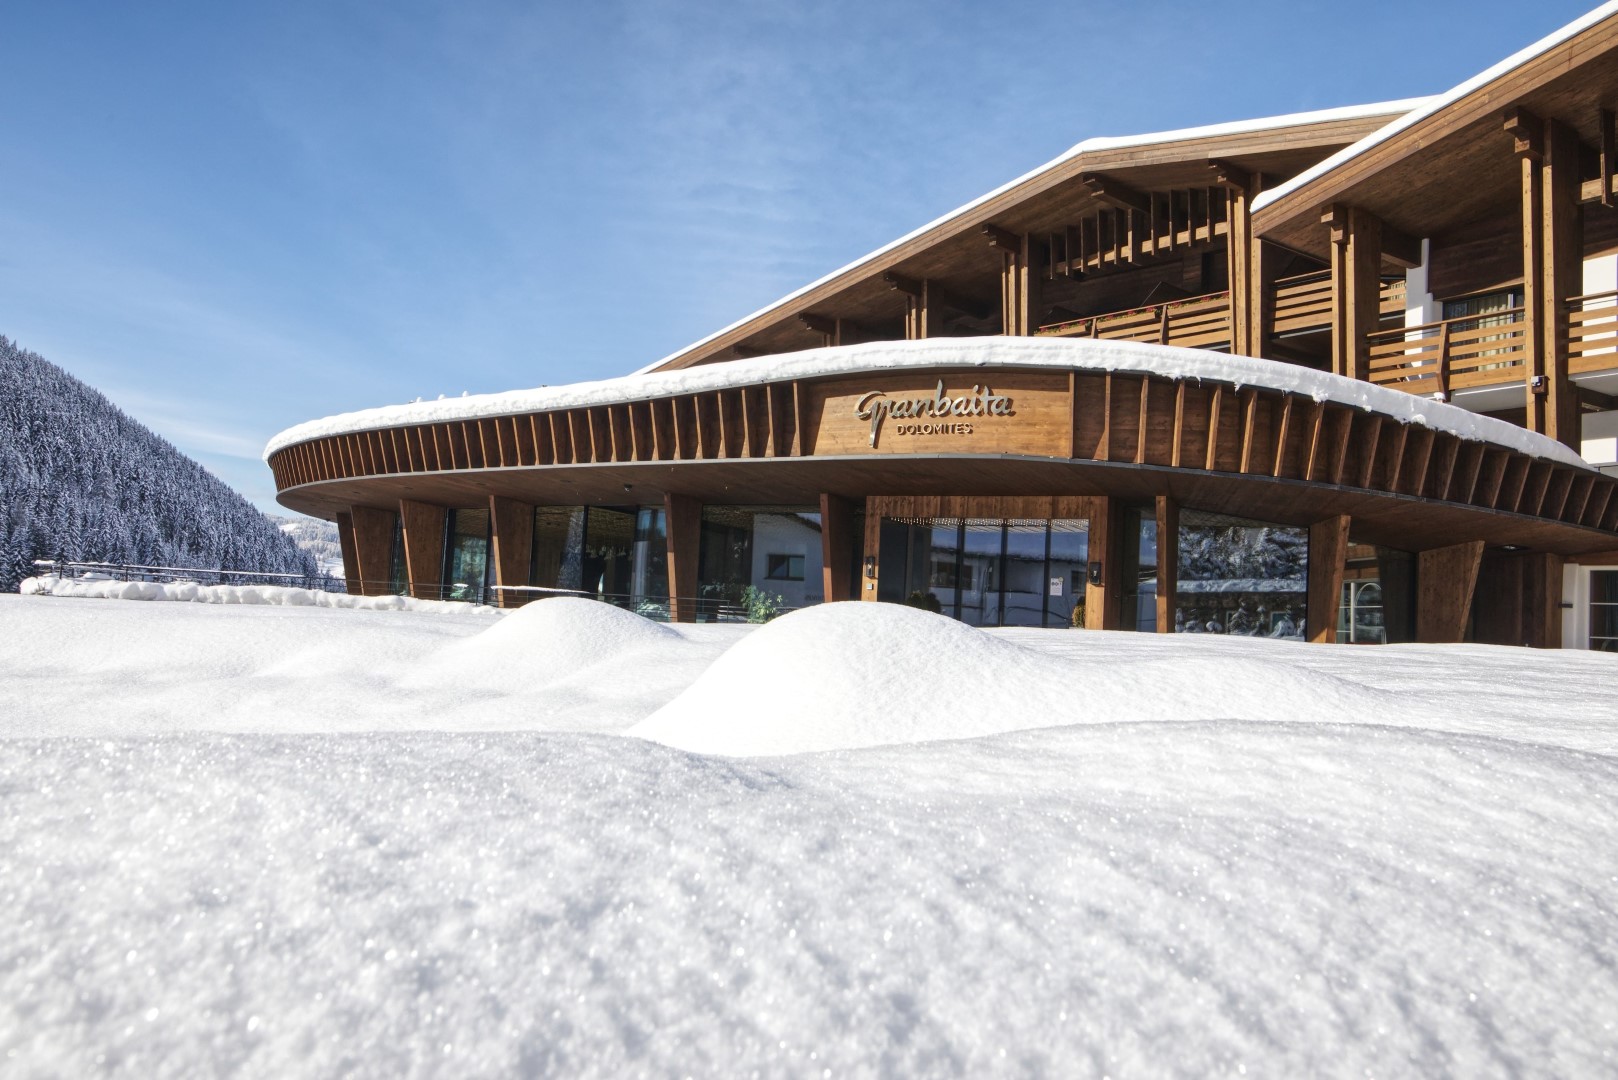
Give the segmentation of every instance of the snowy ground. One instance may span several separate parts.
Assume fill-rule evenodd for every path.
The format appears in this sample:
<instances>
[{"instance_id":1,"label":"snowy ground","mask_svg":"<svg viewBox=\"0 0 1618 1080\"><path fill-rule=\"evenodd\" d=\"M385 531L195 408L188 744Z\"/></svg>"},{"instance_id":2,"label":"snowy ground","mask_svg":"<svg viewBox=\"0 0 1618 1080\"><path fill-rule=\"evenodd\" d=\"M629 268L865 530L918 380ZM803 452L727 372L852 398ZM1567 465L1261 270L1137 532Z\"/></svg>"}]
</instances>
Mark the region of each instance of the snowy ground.
<instances>
[{"instance_id":1,"label":"snowy ground","mask_svg":"<svg viewBox=\"0 0 1618 1080\"><path fill-rule=\"evenodd\" d=\"M1618 1061L1618 657L1477 647L1324 648L1283 642L1049 631L978 632L908 608L832 604L760 627L660 627L587 601L548 600L511 616L0 596L0 1075L1044 1075L1614 1075Z\"/></svg>"}]
</instances>

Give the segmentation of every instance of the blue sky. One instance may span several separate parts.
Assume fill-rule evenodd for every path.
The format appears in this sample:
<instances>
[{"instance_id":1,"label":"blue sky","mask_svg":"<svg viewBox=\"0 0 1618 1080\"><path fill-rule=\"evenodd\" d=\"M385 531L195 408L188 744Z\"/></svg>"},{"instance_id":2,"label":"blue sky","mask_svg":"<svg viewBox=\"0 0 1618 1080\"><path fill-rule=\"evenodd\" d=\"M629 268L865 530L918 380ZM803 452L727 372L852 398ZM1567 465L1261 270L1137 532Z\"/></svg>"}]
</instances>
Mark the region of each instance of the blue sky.
<instances>
[{"instance_id":1,"label":"blue sky","mask_svg":"<svg viewBox=\"0 0 1618 1080\"><path fill-rule=\"evenodd\" d=\"M261 447L278 430L309 418L380 404L616 376L653 361L1091 137L1144 132L1440 92L1583 13L1594 0L1506 4L1462 2L1267 3L855 2L346 3L11 3L0 26L7 90L0 98L0 333L68 368L266 508L275 506Z\"/></svg>"}]
</instances>

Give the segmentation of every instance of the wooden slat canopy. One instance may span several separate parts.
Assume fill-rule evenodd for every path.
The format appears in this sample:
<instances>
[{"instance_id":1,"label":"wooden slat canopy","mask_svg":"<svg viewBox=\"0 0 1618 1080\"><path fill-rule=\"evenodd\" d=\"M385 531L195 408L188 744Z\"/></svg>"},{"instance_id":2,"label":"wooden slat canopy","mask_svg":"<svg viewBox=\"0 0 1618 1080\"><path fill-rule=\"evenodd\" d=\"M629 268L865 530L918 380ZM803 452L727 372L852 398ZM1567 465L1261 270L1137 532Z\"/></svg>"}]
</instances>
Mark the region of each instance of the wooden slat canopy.
<instances>
[{"instance_id":1,"label":"wooden slat canopy","mask_svg":"<svg viewBox=\"0 0 1618 1080\"><path fill-rule=\"evenodd\" d=\"M1352 514L1359 534L1398 547L1426 547L1477 539L1572 555L1618 547L1618 480L1501 445L1473 441L1367 410L1272 389L1126 372L1043 369L924 368L753 384L623 403L366 430L303 441L279 450L269 460L284 505L326 518L356 506L397 506L401 499L456 507L484 505L491 494L541 505L614 504L656 501L671 493L714 503L814 503L825 493L854 498L875 494L1172 495L1181 502L1278 522L1308 524L1336 514ZM907 423L890 418L880 433L848 403L906 378L906 394L985 387L1016 405L1008 422L969 417L969 432L906 433Z\"/></svg>"}]
</instances>

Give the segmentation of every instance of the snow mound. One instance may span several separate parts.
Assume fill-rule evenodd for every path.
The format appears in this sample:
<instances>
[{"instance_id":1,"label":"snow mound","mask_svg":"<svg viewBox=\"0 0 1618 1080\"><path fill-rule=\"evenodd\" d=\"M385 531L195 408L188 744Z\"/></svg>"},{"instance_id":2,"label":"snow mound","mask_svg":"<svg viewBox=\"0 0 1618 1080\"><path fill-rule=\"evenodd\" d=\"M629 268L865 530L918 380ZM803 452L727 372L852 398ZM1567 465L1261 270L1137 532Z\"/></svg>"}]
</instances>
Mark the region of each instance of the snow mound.
<instances>
[{"instance_id":1,"label":"snow mound","mask_svg":"<svg viewBox=\"0 0 1618 1080\"><path fill-rule=\"evenodd\" d=\"M1395 715L1410 708L1382 690L1278 660L1225 657L1122 660L1106 644L1114 634L1075 632L1074 640L1096 646L1062 658L1022 647L940 615L898 605L848 602L821 605L788 614L735 643L683 693L627 732L685 750L736 756L784 754L978 737L1026 729L1088 723L1222 719L1265 721L1311 717Z\"/></svg>"},{"instance_id":2,"label":"snow mound","mask_svg":"<svg viewBox=\"0 0 1618 1080\"><path fill-rule=\"evenodd\" d=\"M512 611L480 634L447 645L439 651L434 667L444 666L463 671L469 669L504 676L563 676L604 663L621 661L625 654L666 647L683 641L676 631L634 613L597 600L571 597L556 597L534 602ZM423 672L425 678L435 678L436 672Z\"/></svg>"},{"instance_id":3,"label":"snow mound","mask_svg":"<svg viewBox=\"0 0 1618 1080\"><path fill-rule=\"evenodd\" d=\"M68 578L46 575L24 579L19 585L19 594L79 598L192 602L213 604L318 607L379 611L419 611L461 614L469 612L494 613L499 610L491 606L455 601L426 600L397 595L371 596L352 595L288 586L256 585L203 585L193 582L157 582L123 581L99 578Z\"/></svg>"}]
</instances>

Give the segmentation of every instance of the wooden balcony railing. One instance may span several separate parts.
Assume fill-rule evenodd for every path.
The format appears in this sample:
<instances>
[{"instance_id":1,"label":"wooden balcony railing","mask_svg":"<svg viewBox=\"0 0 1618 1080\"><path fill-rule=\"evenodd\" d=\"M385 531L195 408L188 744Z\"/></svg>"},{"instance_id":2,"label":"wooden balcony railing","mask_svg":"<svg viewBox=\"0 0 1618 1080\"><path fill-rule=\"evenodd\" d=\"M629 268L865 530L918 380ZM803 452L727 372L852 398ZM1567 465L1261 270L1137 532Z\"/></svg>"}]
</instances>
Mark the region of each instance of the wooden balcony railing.
<instances>
[{"instance_id":1,"label":"wooden balcony railing","mask_svg":"<svg viewBox=\"0 0 1618 1080\"><path fill-rule=\"evenodd\" d=\"M1120 312L1106 314L1044 326L1039 329L1038 336L1070 337L1149 342L1196 348L1228 347L1230 340L1229 292L1221 292Z\"/></svg>"},{"instance_id":2,"label":"wooden balcony railing","mask_svg":"<svg viewBox=\"0 0 1618 1080\"><path fill-rule=\"evenodd\" d=\"M1276 337L1326 329L1330 326L1333 308L1331 271L1324 270L1277 280L1275 284L1274 320L1271 331ZM1406 287L1403 279L1382 282L1379 313L1384 317L1402 314L1406 305Z\"/></svg>"},{"instance_id":3,"label":"wooden balcony railing","mask_svg":"<svg viewBox=\"0 0 1618 1080\"><path fill-rule=\"evenodd\" d=\"M1618 292L1609 291L1574 297L1568 301L1569 371L1575 374L1618 368Z\"/></svg>"},{"instance_id":4,"label":"wooden balcony railing","mask_svg":"<svg viewBox=\"0 0 1618 1080\"><path fill-rule=\"evenodd\" d=\"M1441 394L1446 397L1454 390L1519 381L1524 377L1526 358L1526 327L1521 306L1481 315L1473 314L1418 326L1382 331L1369 335L1370 382L1418 394Z\"/></svg>"}]
</instances>

